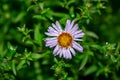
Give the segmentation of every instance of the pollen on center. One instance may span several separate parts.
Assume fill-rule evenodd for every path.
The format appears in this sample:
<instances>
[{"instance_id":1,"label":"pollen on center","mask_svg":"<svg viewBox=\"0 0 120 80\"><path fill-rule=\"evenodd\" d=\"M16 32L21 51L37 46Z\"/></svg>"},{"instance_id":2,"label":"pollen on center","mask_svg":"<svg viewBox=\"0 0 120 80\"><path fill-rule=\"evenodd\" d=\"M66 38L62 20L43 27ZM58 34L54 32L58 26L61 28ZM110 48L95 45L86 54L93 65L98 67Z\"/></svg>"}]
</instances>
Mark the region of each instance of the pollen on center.
<instances>
[{"instance_id":1,"label":"pollen on center","mask_svg":"<svg viewBox=\"0 0 120 80\"><path fill-rule=\"evenodd\" d=\"M65 33L65 32L61 34L60 34L57 39L58 39L58 43L61 47L65 47L66 48L72 45L72 40L73 40L71 35L69 33Z\"/></svg>"}]
</instances>

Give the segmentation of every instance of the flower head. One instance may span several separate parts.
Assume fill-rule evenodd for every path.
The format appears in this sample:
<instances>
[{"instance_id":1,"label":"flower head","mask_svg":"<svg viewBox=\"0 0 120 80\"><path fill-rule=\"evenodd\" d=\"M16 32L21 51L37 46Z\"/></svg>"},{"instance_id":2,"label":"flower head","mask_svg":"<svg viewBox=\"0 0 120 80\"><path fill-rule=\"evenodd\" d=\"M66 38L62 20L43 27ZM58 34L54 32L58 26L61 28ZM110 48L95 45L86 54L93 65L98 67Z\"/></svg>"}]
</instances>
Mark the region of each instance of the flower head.
<instances>
[{"instance_id":1,"label":"flower head","mask_svg":"<svg viewBox=\"0 0 120 80\"><path fill-rule=\"evenodd\" d=\"M78 24L75 24L73 19L73 21L67 20L65 28L65 30L62 30L61 26L57 20L55 24L52 24L52 28L51 25L48 29L48 32L44 33L49 36L50 36L50 38L46 38L45 43L46 41L46 46L49 46L50 48L55 47L54 52L53 50L53 54L56 55L54 56L59 55L59 57L64 57L66 59L71 59L73 54L74 57L76 53L75 54L75 50L80 51L78 52L83 52L83 47L75 41L82 41L82 39L80 39L84 36L84 32L83 34L82 30L78 30Z\"/></svg>"}]
</instances>

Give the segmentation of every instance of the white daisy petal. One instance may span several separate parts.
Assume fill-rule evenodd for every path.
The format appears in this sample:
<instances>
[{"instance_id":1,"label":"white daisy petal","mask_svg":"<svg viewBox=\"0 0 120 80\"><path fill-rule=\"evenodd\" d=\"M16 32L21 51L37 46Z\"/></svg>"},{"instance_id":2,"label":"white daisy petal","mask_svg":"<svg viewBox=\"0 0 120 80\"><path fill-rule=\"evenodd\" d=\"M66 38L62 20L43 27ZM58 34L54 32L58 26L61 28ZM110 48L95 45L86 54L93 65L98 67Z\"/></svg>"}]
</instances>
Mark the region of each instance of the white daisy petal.
<instances>
[{"instance_id":1,"label":"white daisy petal","mask_svg":"<svg viewBox=\"0 0 120 80\"><path fill-rule=\"evenodd\" d=\"M79 45L79 44L74 41L73 44L73 48L79 51L79 52L83 52L83 47Z\"/></svg>"}]
</instances>

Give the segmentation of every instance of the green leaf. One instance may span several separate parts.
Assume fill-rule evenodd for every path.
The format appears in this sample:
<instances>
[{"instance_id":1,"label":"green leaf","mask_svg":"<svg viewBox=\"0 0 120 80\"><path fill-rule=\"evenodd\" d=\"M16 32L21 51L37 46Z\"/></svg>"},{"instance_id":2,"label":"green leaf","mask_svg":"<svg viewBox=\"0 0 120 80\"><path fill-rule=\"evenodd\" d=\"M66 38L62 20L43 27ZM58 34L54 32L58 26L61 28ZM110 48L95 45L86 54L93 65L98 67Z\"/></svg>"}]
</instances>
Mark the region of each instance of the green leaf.
<instances>
[{"instance_id":1,"label":"green leaf","mask_svg":"<svg viewBox=\"0 0 120 80\"><path fill-rule=\"evenodd\" d=\"M58 60L55 58L54 57L54 61L57 65L58 64Z\"/></svg>"},{"instance_id":2,"label":"green leaf","mask_svg":"<svg viewBox=\"0 0 120 80\"><path fill-rule=\"evenodd\" d=\"M31 58L36 59L40 59L43 55L35 53L33 53L32 55L31 53Z\"/></svg>"},{"instance_id":3,"label":"green leaf","mask_svg":"<svg viewBox=\"0 0 120 80\"><path fill-rule=\"evenodd\" d=\"M28 11L32 10L36 8L36 5L32 5L28 7L27 11Z\"/></svg>"},{"instance_id":4,"label":"green leaf","mask_svg":"<svg viewBox=\"0 0 120 80\"><path fill-rule=\"evenodd\" d=\"M3 43L1 43L0 48L0 56L2 52L3 54Z\"/></svg>"},{"instance_id":5,"label":"green leaf","mask_svg":"<svg viewBox=\"0 0 120 80\"><path fill-rule=\"evenodd\" d=\"M66 72L61 73L63 74L64 79L66 79L68 75L68 73Z\"/></svg>"},{"instance_id":6,"label":"green leaf","mask_svg":"<svg viewBox=\"0 0 120 80\"><path fill-rule=\"evenodd\" d=\"M8 54L8 57L10 60L13 56L14 58L14 56L16 52L16 49L18 48L14 48L8 41L8 44L7 44L10 54Z\"/></svg>"},{"instance_id":7,"label":"green leaf","mask_svg":"<svg viewBox=\"0 0 120 80\"><path fill-rule=\"evenodd\" d=\"M53 12L53 14L54 16L64 18L62 17L70 18L70 16L64 13Z\"/></svg>"},{"instance_id":8,"label":"green leaf","mask_svg":"<svg viewBox=\"0 0 120 80\"><path fill-rule=\"evenodd\" d=\"M103 46L101 46L97 44L93 44L89 45L94 49L97 49L103 51L104 50Z\"/></svg>"},{"instance_id":9,"label":"green leaf","mask_svg":"<svg viewBox=\"0 0 120 80\"><path fill-rule=\"evenodd\" d=\"M34 32L34 40L38 41L41 40L40 30L40 26L42 25L39 24L37 25L35 25Z\"/></svg>"},{"instance_id":10,"label":"green leaf","mask_svg":"<svg viewBox=\"0 0 120 80\"><path fill-rule=\"evenodd\" d=\"M102 68L98 70L96 74L96 76L98 76L104 72L104 69Z\"/></svg>"},{"instance_id":11,"label":"green leaf","mask_svg":"<svg viewBox=\"0 0 120 80\"><path fill-rule=\"evenodd\" d=\"M75 0L68 0L66 7L67 5L67 7L71 4L75 2Z\"/></svg>"},{"instance_id":12,"label":"green leaf","mask_svg":"<svg viewBox=\"0 0 120 80\"><path fill-rule=\"evenodd\" d=\"M49 69L55 70L56 69L58 65L56 64L52 65L53 66Z\"/></svg>"},{"instance_id":13,"label":"green leaf","mask_svg":"<svg viewBox=\"0 0 120 80\"><path fill-rule=\"evenodd\" d=\"M26 62L26 60L24 59L22 60L21 60L17 67L17 70L19 70L23 68L23 66Z\"/></svg>"},{"instance_id":14,"label":"green leaf","mask_svg":"<svg viewBox=\"0 0 120 80\"><path fill-rule=\"evenodd\" d=\"M73 65L70 64L66 64L65 62L64 67L69 67L69 68Z\"/></svg>"},{"instance_id":15,"label":"green leaf","mask_svg":"<svg viewBox=\"0 0 120 80\"><path fill-rule=\"evenodd\" d=\"M16 69L15 60L12 60L12 70L14 74L15 76L16 74Z\"/></svg>"},{"instance_id":16,"label":"green leaf","mask_svg":"<svg viewBox=\"0 0 120 80\"><path fill-rule=\"evenodd\" d=\"M93 32L89 31L86 32L88 36L98 39L100 38Z\"/></svg>"},{"instance_id":17,"label":"green leaf","mask_svg":"<svg viewBox=\"0 0 120 80\"><path fill-rule=\"evenodd\" d=\"M44 16L40 15L34 15L33 18L40 20L47 20Z\"/></svg>"},{"instance_id":18,"label":"green leaf","mask_svg":"<svg viewBox=\"0 0 120 80\"><path fill-rule=\"evenodd\" d=\"M86 64L88 59L88 55L85 55L80 66L79 70L82 70Z\"/></svg>"},{"instance_id":19,"label":"green leaf","mask_svg":"<svg viewBox=\"0 0 120 80\"><path fill-rule=\"evenodd\" d=\"M39 59L44 57L50 53L50 51L46 51L45 53L39 53L41 54L36 53L32 53L31 56L31 58L35 59Z\"/></svg>"},{"instance_id":20,"label":"green leaf","mask_svg":"<svg viewBox=\"0 0 120 80\"><path fill-rule=\"evenodd\" d=\"M117 62L117 58L116 58L112 55L110 56L113 62Z\"/></svg>"},{"instance_id":21,"label":"green leaf","mask_svg":"<svg viewBox=\"0 0 120 80\"><path fill-rule=\"evenodd\" d=\"M97 70L97 66L95 65L90 66L88 69L85 70L84 74L85 76L90 74L96 71Z\"/></svg>"},{"instance_id":22,"label":"green leaf","mask_svg":"<svg viewBox=\"0 0 120 80\"><path fill-rule=\"evenodd\" d=\"M30 40L26 40L26 44L29 45L33 45L33 42Z\"/></svg>"},{"instance_id":23,"label":"green leaf","mask_svg":"<svg viewBox=\"0 0 120 80\"><path fill-rule=\"evenodd\" d=\"M20 21L25 15L25 12L21 12L18 16L17 14L17 18L16 16L14 20L15 23Z\"/></svg>"},{"instance_id":24,"label":"green leaf","mask_svg":"<svg viewBox=\"0 0 120 80\"><path fill-rule=\"evenodd\" d=\"M119 54L120 46L120 42L119 42L116 48L115 53L115 54Z\"/></svg>"},{"instance_id":25,"label":"green leaf","mask_svg":"<svg viewBox=\"0 0 120 80\"><path fill-rule=\"evenodd\" d=\"M70 13L71 17L75 17L74 11L74 7L71 7L70 9Z\"/></svg>"},{"instance_id":26,"label":"green leaf","mask_svg":"<svg viewBox=\"0 0 120 80\"><path fill-rule=\"evenodd\" d=\"M34 32L34 38L35 44L36 42L39 46L40 44L41 49L42 47L42 35L40 33L40 29L41 25L39 24L37 25L35 25Z\"/></svg>"},{"instance_id":27,"label":"green leaf","mask_svg":"<svg viewBox=\"0 0 120 80\"><path fill-rule=\"evenodd\" d=\"M86 54L93 56L94 56L94 53L93 52L89 50L89 51L86 52Z\"/></svg>"}]
</instances>

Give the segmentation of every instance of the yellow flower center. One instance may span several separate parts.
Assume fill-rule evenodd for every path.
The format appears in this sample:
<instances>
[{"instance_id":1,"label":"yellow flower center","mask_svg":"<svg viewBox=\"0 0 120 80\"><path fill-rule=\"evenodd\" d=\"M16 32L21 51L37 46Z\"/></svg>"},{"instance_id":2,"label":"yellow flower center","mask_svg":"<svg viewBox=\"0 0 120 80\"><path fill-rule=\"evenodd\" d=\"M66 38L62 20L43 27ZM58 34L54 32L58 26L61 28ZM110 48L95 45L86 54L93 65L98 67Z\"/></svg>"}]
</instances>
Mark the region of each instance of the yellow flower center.
<instances>
[{"instance_id":1,"label":"yellow flower center","mask_svg":"<svg viewBox=\"0 0 120 80\"><path fill-rule=\"evenodd\" d=\"M60 34L57 39L58 39L58 43L61 47L65 47L66 48L72 45L72 37L69 33L65 33L65 32L61 34Z\"/></svg>"}]
</instances>

